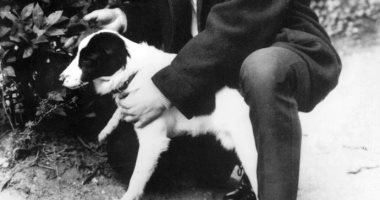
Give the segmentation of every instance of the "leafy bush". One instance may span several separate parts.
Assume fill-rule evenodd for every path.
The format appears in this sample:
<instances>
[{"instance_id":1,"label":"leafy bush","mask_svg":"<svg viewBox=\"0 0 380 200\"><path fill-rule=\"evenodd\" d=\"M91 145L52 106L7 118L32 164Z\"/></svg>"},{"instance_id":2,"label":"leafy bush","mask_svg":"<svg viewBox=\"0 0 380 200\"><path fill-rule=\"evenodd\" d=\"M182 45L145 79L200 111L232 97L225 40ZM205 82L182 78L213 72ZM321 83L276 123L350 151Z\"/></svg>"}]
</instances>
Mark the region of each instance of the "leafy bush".
<instances>
[{"instance_id":1,"label":"leafy bush","mask_svg":"<svg viewBox=\"0 0 380 200\"><path fill-rule=\"evenodd\" d=\"M361 33L370 31L374 31L374 23L379 19L380 15L380 8L378 0L347 0L343 1L339 0L313 0L311 6L316 12L319 17L321 23L326 29L329 34L333 37L355 37L360 38Z\"/></svg>"},{"instance_id":2,"label":"leafy bush","mask_svg":"<svg viewBox=\"0 0 380 200\"><path fill-rule=\"evenodd\" d=\"M70 59L72 49L76 44L76 40L81 33L90 27L89 25L81 20L83 16L91 10L101 8L107 5L107 1L85 0L74 1L70 0L61 1L57 0L25 1L1 1L0 6L0 61L1 70L0 83L2 94L2 104L12 124L24 125L25 121L33 120L36 112L36 107L45 99L49 97L49 92L56 90L61 86L57 79L58 75L64 68Z\"/></svg>"}]
</instances>

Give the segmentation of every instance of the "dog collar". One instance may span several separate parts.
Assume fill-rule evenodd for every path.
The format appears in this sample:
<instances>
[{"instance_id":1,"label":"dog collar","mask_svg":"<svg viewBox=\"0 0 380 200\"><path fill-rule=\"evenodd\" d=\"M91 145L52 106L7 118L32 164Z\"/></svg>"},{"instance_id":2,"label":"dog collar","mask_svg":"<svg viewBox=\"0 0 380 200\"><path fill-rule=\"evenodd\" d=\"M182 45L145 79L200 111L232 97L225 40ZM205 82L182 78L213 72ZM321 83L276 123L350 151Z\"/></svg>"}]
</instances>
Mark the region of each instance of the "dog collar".
<instances>
[{"instance_id":1,"label":"dog collar","mask_svg":"<svg viewBox=\"0 0 380 200\"><path fill-rule=\"evenodd\" d=\"M121 85L121 86L116 89L112 90L111 92L112 94L119 93L120 93L126 89L127 89L130 83L133 79L137 73L138 72L134 73Z\"/></svg>"}]
</instances>

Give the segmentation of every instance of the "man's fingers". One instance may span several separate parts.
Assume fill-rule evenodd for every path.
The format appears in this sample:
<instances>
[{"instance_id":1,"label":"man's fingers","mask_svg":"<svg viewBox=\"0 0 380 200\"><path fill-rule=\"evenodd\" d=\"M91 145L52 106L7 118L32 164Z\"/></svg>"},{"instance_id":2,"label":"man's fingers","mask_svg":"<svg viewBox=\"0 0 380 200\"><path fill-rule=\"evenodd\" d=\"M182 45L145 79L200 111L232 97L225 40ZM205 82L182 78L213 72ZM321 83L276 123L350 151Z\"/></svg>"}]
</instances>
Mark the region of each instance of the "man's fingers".
<instances>
[{"instance_id":1,"label":"man's fingers","mask_svg":"<svg viewBox=\"0 0 380 200\"><path fill-rule=\"evenodd\" d=\"M133 102L129 101L128 98L129 100L128 93L125 98L120 96L123 94L120 94L118 98L119 100L117 101L118 105L124 109L128 110L129 108L133 107Z\"/></svg>"},{"instance_id":2,"label":"man's fingers","mask_svg":"<svg viewBox=\"0 0 380 200\"><path fill-rule=\"evenodd\" d=\"M123 91L119 93L118 98L121 100L127 98L128 95L129 97L129 94L133 94L140 90L140 88L130 89L128 88L127 90L123 90ZM131 100L127 100L125 101L129 101Z\"/></svg>"},{"instance_id":3,"label":"man's fingers","mask_svg":"<svg viewBox=\"0 0 380 200\"><path fill-rule=\"evenodd\" d=\"M145 115L144 116L140 116L140 117L136 123L135 124L136 127L138 128L142 128L144 127L156 119L160 116L161 112L148 112L150 113L145 113Z\"/></svg>"},{"instance_id":4,"label":"man's fingers","mask_svg":"<svg viewBox=\"0 0 380 200\"><path fill-rule=\"evenodd\" d=\"M135 127L138 128L143 128L144 127L152 121L150 121L141 119L135 123Z\"/></svg>"},{"instance_id":5,"label":"man's fingers","mask_svg":"<svg viewBox=\"0 0 380 200\"><path fill-rule=\"evenodd\" d=\"M120 101L119 100L118 105L123 108L123 113L129 114L127 113L132 111L128 110L133 107L133 104L130 103L126 101Z\"/></svg>"},{"instance_id":6,"label":"man's fingers","mask_svg":"<svg viewBox=\"0 0 380 200\"><path fill-rule=\"evenodd\" d=\"M125 116L134 116L135 115L129 108L131 107L127 108L124 108L126 107L120 106L122 107L121 114Z\"/></svg>"},{"instance_id":7,"label":"man's fingers","mask_svg":"<svg viewBox=\"0 0 380 200\"><path fill-rule=\"evenodd\" d=\"M97 19L99 15L100 10L96 10L88 14L83 17L83 20L88 21L93 20L97 20Z\"/></svg>"},{"instance_id":8,"label":"man's fingers","mask_svg":"<svg viewBox=\"0 0 380 200\"><path fill-rule=\"evenodd\" d=\"M137 110L136 104L137 106L140 100L141 99L137 99L129 92L121 93L120 93L118 98L119 100L117 101L118 105L125 109L136 108ZM130 94L132 95L129 95Z\"/></svg>"},{"instance_id":9,"label":"man's fingers","mask_svg":"<svg viewBox=\"0 0 380 200\"><path fill-rule=\"evenodd\" d=\"M126 91L122 91L121 94L120 92L118 98L121 99L126 98L129 94L130 93Z\"/></svg>"},{"instance_id":10,"label":"man's fingers","mask_svg":"<svg viewBox=\"0 0 380 200\"><path fill-rule=\"evenodd\" d=\"M93 20L97 22L102 28L120 32L124 33L126 31L127 25L127 21L126 16L123 11L118 8L112 9L104 8L106 9L96 10L88 14L83 17L83 20L87 21L91 21Z\"/></svg>"},{"instance_id":11,"label":"man's fingers","mask_svg":"<svg viewBox=\"0 0 380 200\"><path fill-rule=\"evenodd\" d=\"M135 123L135 127L138 128L142 128L146 125L144 124L140 121L139 121Z\"/></svg>"},{"instance_id":12,"label":"man's fingers","mask_svg":"<svg viewBox=\"0 0 380 200\"><path fill-rule=\"evenodd\" d=\"M128 115L124 117L124 120L128 122L133 123L137 121L138 119L136 116Z\"/></svg>"},{"instance_id":13,"label":"man's fingers","mask_svg":"<svg viewBox=\"0 0 380 200\"><path fill-rule=\"evenodd\" d=\"M94 20L104 26L105 25L111 24L115 19L112 13L109 9L103 9L101 10L96 10L88 14L83 17L83 20L88 21Z\"/></svg>"},{"instance_id":14,"label":"man's fingers","mask_svg":"<svg viewBox=\"0 0 380 200\"><path fill-rule=\"evenodd\" d=\"M103 28L105 29L112 30L118 32L120 28L120 25L115 23L111 23L107 25L104 25Z\"/></svg>"}]
</instances>

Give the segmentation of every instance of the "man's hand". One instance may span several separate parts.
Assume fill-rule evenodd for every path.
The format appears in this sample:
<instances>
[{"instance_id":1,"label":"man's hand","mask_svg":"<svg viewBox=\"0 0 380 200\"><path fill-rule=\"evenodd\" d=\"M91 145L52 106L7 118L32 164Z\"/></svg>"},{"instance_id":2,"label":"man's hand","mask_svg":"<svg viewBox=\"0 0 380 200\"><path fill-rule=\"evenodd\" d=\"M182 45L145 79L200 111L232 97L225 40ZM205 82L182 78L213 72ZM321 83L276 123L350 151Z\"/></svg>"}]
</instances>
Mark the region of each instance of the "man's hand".
<instances>
[{"instance_id":1,"label":"man's hand","mask_svg":"<svg viewBox=\"0 0 380 200\"><path fill-rule=\"evenodd\" d=\"M96 10L84 16L83 19L86 21L94 20L100 24L102 28L111 30L116 31L120 33L122 33L126 32L127 28L127 19L125 14L121 9L117 8L110 9L106 8L104 9Z\"/></svg>"},{"instance_id":2,"label":"man's hand","mask_svg":"<svg viewBox=\"0 0 380 200\"><path fill-rule=\"evenodd\" d=\"M159 90L153 83L150 79L149 81L145 83L138 89L125 93L120 94L118 104L123 108L121 112L125 115L124 119L128 122L133 122L137 128L142 128L154 120L161 116L163 112L171 106L170 102Z\"/></svg>"}]
</instances>

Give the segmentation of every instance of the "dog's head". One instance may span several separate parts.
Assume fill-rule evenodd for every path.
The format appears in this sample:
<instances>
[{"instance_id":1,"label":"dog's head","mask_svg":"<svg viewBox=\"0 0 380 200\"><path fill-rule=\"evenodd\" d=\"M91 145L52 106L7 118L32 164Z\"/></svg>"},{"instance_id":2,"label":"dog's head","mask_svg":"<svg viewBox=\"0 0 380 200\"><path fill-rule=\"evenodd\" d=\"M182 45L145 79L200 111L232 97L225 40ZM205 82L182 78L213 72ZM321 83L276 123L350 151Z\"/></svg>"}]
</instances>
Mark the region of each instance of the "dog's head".
<instances>
[{"instance_id":1,"label":"dog's head","mask_svg":"<svg viewBox=\"0 0 380 200\"><path fill-rule=\"evenodd\" d=\"M63 86L71 89L75 89L95 80L101 80L106 81L118 71L126 66L127 62L127 57L129 57L125 42L119 34L109 31L100 31L84 38L79 44L77 53L71 64L60 74L60 80L63 81Z\"/></svg>"}]
</instances>

